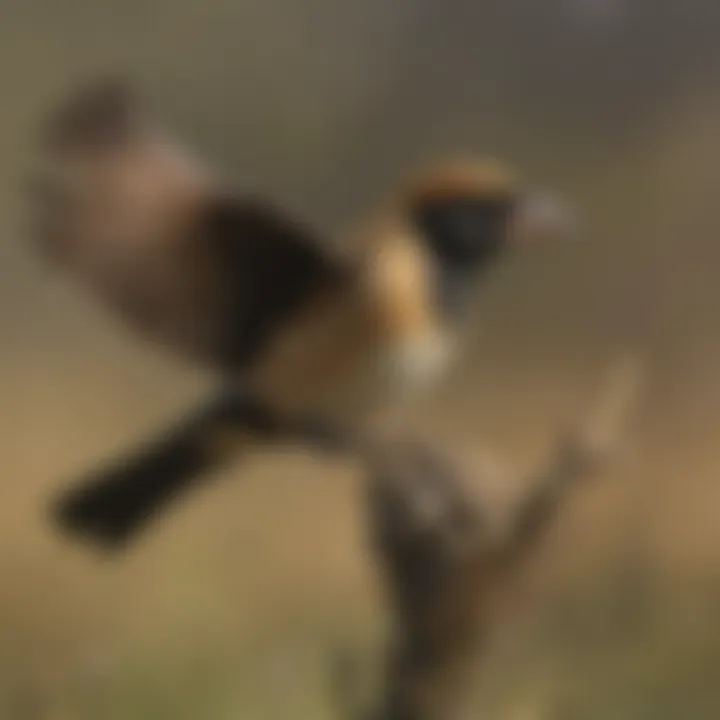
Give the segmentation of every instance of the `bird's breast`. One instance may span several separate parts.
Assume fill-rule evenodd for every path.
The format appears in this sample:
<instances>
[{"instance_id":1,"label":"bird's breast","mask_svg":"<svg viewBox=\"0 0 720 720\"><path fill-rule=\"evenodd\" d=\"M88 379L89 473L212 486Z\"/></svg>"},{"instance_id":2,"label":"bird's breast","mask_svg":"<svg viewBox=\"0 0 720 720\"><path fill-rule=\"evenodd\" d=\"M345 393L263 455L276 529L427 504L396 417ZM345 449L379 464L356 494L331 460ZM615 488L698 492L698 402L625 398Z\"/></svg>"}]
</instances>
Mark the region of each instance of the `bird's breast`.
<instances>
[{"instance_id":1,"label":"bird's breast","mask_svg":"<svg viewBox=\"0 0 720 720\"><path fill-rule=\"evenodd\" d=\"M336 295L320 303L299 320L275 343L250 376L250 387L275 409L284 413L315 413L347 423L356 423L390 406L396 406L434 386L447 370L454 355L453 343L446 336L434 331L422 334L392 336L385 333L372 305L348 290L347 295Z\"/></svg>"}]
</instances>

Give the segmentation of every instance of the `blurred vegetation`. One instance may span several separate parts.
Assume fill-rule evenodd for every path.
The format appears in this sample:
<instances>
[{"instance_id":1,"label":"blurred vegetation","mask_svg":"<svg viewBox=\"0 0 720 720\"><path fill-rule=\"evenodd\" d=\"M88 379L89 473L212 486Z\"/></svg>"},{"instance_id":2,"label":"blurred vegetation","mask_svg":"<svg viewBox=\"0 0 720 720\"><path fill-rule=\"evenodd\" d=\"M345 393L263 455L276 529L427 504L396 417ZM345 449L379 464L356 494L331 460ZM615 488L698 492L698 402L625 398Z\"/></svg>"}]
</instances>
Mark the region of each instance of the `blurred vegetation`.
<instances>
[{"instance_id":1,"label":"blurred vegetation","mask_svg":"<svg viewBox=\"0 0 720 720\"><path fill-rule=\"evenodd\" d=\"M581 592L567 590L556 597L546 618L523 642L514 662L502 670L493 690L498 717L513 720L575 720L630 720L690 718L707 719L718 717L720 702L715 681L719 660L720 636L706 621L717 610L720 599L717 583L701 583L670 589L657 579L611 575L589 585Z\"/></svg>"},{"instance_id":2,"label":"blurred vegetation","mask_svg":"<svg viewBox=\"0 0 720 720\"><path fill-rule=\"evenodd\" d=\"M478 692L478 716L509 720L675 720L680 717L707 720L717 719L720 708L716 679L720 658L720 635L715 624L698 621L702 614L715 615L720 604L720 583L689 586L673 593L672 601L660 602L662 582L608 575L582 590L567 587L548 601L545 619L535 620L499 662L491 656ZM237 716L281 720L291 717L312 720L342 717L333 699L331 664L336 643L348 636L328 634L327 624L319 617L276 628L251 643L230 653L225 647L190 643L175 655L162 654L127 656L120 661L109 658L64 670L64 680L54 686L33 685L32 678L5 671L0 717L12 719L57 718L124 720L128 718L228 720ZM360 654L360 672L378 672L371 666L379 645L376 626L356 626L351 652Z\"/></svg>"}]
</instances>

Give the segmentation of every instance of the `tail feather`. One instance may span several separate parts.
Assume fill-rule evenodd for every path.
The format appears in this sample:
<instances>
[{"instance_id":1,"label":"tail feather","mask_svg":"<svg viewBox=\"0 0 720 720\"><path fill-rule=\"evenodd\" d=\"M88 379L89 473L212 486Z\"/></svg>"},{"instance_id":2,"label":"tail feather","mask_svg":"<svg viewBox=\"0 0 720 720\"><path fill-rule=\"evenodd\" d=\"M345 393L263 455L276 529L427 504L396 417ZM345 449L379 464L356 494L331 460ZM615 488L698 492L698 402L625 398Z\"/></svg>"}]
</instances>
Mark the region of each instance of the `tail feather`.
<instances>
[{"instance_id":1,"label":"tail feather","mask_svg":"<svg viewBox=\"0 0 720 720\"><path fill-rule=\"evenodd\" d=\"M94 544L109 549L120 548L136 538L168 505L195 485L206 480L210 471L229 460L239 451L247 437L271 435L277 429L273 418L255 403L244 398L223 395L206 406L191 414L183 423L170 429L138 451L85 478L55 499L51 509L52 520L63 532L82 537Z\"/></svg>"}]
</instances>

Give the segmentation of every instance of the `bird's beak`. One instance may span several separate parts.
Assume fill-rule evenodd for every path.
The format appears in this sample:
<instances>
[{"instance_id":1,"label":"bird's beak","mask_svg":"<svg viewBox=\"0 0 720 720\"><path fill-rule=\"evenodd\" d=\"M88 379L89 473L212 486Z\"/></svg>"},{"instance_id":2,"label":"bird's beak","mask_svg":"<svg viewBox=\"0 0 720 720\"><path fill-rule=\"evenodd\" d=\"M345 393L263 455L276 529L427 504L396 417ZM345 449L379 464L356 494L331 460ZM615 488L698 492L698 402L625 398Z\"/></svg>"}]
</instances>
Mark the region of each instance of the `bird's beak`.
<instances>
[{"instance_id":1,"label":"bird's beak","mask_svg":"<svg viewBox=\"0 0 720 720\"><path fill-rule=\"evenodd\" d=\"M574 237L575 221L572 211L565 201L557 195L547 192L533 192L525 195L519 200L511 222L511 242L513 246L520 248L530 247L568 239Z\"/></svg>"}]
</instances>

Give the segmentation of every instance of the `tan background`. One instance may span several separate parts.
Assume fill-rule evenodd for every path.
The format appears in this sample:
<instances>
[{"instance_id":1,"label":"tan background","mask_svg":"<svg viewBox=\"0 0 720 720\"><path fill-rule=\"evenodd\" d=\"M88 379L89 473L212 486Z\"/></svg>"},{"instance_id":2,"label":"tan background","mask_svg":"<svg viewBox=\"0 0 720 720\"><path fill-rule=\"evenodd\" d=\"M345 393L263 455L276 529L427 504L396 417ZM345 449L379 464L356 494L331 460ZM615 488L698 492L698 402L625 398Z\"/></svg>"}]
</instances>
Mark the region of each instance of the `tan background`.
<instances>
[{"instance_id":1,"label":"tan background","mask_svg":"<svg viewBox=\"0 0 720 720\"><path fill-rule=\"evenodd\" d=\"M558 430L592 389L596 376L616 351L632 347L647 356L650 388L634 443L616 472L578 498L553 534L537 587L540 589L522 617L515 660L496 661L518 687L575 686L580 666L591 680L578 695L617 696L632 672L623 674L617 659L636 652L652 681L631 693L635 702L658 700L648 717L717 718L719 699L701 682L720 652L706 627L700 651L687 641L689 617L700 627L718 611L720 461L715 450L720 415L718 160L720 160L720 8L714 0L5 0L0 7L0 700L5 696L9 718L19 717L18 702L39 702L38 717L77 713L77 686L96 664L107 662L101 717L321 717L327 700L319 675L328 643L374 624L375 590L355 514L356 477L348 468L325 468L310 458L263 458L180 510L121 564L98 564L52 537L41 515L49 492L86 467L141 437L201 393L204 381L152 349L138 345L71 288L43 268L22 243L20 182L36 122L46 107L76 82L106 69L129 70L145 84L169 118L240 177L252 180L330 231L350 222L408 167L443 153L488 152L513 159L532 178L568 192L581 209L583 239L574 246L510 265L488 287L481 310L484 332L472 356L429 408L424 426L467 454L479 439L522 470L539 461ZM633 608L643 587L636 568L650 568L652 601L682 628L676 634L627 629L611 609L623 606L627 586ZM580 717L645 717L645 704L605 710L595 702ZM573 666L573 679L537 668ZM669 677L680 683L672 707ZM289 671L280 660L304 659Z\"/></svg>"}]
</instances>

